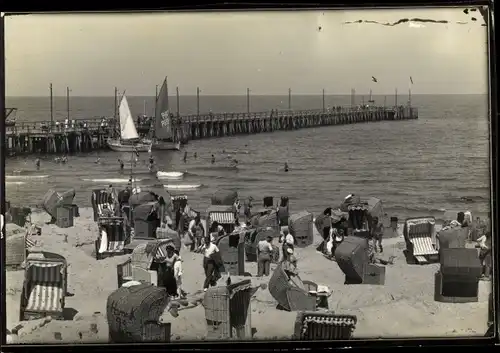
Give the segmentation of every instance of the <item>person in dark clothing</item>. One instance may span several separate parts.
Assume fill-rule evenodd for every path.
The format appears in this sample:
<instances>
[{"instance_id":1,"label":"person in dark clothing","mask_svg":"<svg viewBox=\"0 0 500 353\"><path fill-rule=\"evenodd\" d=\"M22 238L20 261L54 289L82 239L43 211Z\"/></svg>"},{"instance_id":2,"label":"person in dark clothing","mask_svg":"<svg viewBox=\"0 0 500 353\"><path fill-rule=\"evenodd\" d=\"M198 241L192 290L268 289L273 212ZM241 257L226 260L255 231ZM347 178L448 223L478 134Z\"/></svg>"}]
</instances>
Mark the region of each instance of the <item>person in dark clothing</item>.
<instances>
[{"instance_id":1,"label":"person in dark clothing","mask_svg":"<svg viewBox=\"0 0 500 353\"><path fill-rule=\"evenodd\" d=\"M186 150L183 157L183 162L186 163L187 161L187 157L188 153Z\"/></svg>"},{"instance_id":2,"label":"person in dark clothing","mask_svg":"<svg viewBox=\"0 0 500 353\"><path fill-rule=\"evenodd\" d=\"M38 171L40 168L40 160L38 157L35 162L36 168Z\"/></svg>"},{"instance_id":3,"label":"person in dark clothing","mask_svg":"<svg viewBox=\"0 0 500 353\"><path fill-rule=\"evenodd\" d=\"M118 159L119 164L120 166L120 170L123 171L124 169L124 162L120 159Z\"/></svg>"},{"instance_id":4,"label":"person in dark clothing","mask_svg":"<svg viewBox=\"0 0 500 353\"><path fill-rule=\"evenodd\" d=\"M205 239L205 245L203 262L203 266L205 274L205 280L203 286L203 290L206 291L211 286L216 286L217 281L220 277L220 273L218 272L218 268L221 264L221 259L218 247L210 241L210 237L206 236Z\"/></svg>"},{"instance_id":5,"label":"person in dark clothing","mask_svg":"<svg viewBox=\"0 0 500 353\"><path fill-rule=\"evenodd\" d=\"M158 266L158 286L166 288L167 292L169 296L177 296L178 292L177 283L174 272L174 265L176 261L180 261L179 256L175 252L174 246L169 244L166 248L166 256L161 258L157 258Z\"/></svg>"},{"instance_id":6,"label":"person in dark clothing","mask_svg":"<svg viewBox=\"0 0 500 353\"><path fill-rule=\"evenodd\" d=\"M289 171L289 167L287 162L285 162L284 167L284 171L287 172Z\"/></svg>"},{"instance_id":7,"label":"person in dark clothing","mask_svg":"<svg viewBox=\"0 0 500 353\"><path fill-rule=\"evenodd\" d=\"M324 210L323 214L322 231L322 236L323 240L319 246L317 247L317 251L322 252L324 252L326 244L329 238L332 227L332 209L333 208L329 207L328 208Z\"/></svg>"}]
</instances>

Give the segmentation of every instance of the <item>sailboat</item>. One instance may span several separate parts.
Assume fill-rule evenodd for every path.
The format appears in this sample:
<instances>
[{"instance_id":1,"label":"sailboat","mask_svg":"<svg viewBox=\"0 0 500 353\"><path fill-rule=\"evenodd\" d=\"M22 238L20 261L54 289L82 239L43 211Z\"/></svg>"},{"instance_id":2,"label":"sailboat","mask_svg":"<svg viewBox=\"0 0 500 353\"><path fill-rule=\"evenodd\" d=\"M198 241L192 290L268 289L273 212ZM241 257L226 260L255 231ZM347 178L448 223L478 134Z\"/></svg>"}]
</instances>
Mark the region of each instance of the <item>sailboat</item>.
<instances>
[{"instance_id":1,"label":"sailboat","mask_svg":"<svg viewBox=\"0 0 500 353\"><path fill-rule=\"evenodd\" d=\"M151 150L180 150L180 142L175 142L173 137L172 128L172 116L169 109L169 102L167 77L165 78L156 101L156 105L154 121L151 125L151 129L150 134L152 138L151 141Z\"/></svg>"},{"instance_id":2,"label":"sailboat","mask_svg":"<svg viewBox=\"0 0 500 353\"><path fill-rule=\"evenodd\" d=\"M107 140L108 145L113 151L122 152L144 152L149 150L151 144L144 143L139 141L139 136L133 120L126 96L123 94L119 107L119 114L120 138L111 138Z\"/></svg>"}]
</instances>

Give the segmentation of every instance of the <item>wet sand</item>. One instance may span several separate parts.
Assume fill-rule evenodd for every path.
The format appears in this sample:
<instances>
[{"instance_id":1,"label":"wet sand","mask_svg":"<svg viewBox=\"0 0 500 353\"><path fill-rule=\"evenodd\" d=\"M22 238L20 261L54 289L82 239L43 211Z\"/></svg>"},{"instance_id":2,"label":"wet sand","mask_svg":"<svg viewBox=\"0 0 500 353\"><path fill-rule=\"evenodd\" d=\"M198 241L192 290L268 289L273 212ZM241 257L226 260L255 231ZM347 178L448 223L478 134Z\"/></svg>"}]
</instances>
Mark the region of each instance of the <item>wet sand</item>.
<instances>
[{"instance_id":1,"label":"wet sand","mask_svg":"<svg viewBox=\"0 0 500 353\"><path fill-rule=\"evenodd\" d=\"M359 319L353 336L360 338L442 337L447 336L483 336L487 329L488 294L491 290L491 282L480 281L479 302L459 304L435 302L433 298L434 288L434 274L440 265L407 265L403 256L404 242L401 237L385 239L384 257L395 256L394 264L386 266L386 282L384 286L368 285L344 285L344 276L336 263L325 258L316 252L315 246L296 250L301 278L329 286L333 293L329 300L329 308L339 314L354 314ZM73 227L66 229L44 224L50 217L44 213L33 213L32 218L33 222L42 226L42 235L33 237L42 249L65 256L68 262L68 292L74 295L66 298L66 307L77 311L72 320L59 321L35 320L27 322L19 322L19 307L24 271L7 271L7 327L10 331L19 324L23 326L16 335L9 336L9 341L15 343L95 343L108 341L108 331L105 314L107 296L117 288L116 266L126 260L129 255L113 257L97 261L93 255L94 243L97 236L97 225L93 221L91 208L81 209ZM267 290L260 289L252 299L252 325L256 331L254 339L264 340L275 339L289 339L293 333L296 312L277 311L275 301ZM206 336L204 309L201 305L194 308L180 311L177 318L169 317L172 324L172 341L183 340L200 340ZM189 293L200 291L204 279L201 255L182 250L183 268L183 287ZM257 270L255 263L245 263L245 270L255 275ZM15 225L9 224L5 227L8 233ZM316 244L321 240L316 233Z\"/></svg>"}]
</instances>

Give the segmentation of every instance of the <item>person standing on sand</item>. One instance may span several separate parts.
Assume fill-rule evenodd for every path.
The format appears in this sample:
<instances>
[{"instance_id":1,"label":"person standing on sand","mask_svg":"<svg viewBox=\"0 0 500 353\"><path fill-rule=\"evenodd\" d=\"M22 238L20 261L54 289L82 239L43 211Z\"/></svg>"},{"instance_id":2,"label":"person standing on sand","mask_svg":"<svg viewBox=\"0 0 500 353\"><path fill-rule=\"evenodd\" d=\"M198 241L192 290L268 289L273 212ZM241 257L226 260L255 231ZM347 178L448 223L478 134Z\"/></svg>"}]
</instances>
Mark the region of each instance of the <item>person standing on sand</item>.
<instances>
[{"instance_id":1,"label":"person standing on sand","mask_svg":"<svg viewBox=\"0 0 500 353\"><path fill-rule=\"evenodd\" d=\"M158 257L156 262L158 263L158 269L159 287L163 287L166 288L168 295L174 297L178 295L177 282L175 277L174 268L175 262L180 261L180 257L175 253L175 249L173 245L169 244L166 247L166 255L163 257Z\"/></svg>"},{"instance_id":2,"label":"person standing on sand","mask_svg":"<svg viewBox=\"0 0 500 353\"><path fill-rule=\"evenodd\" d=\"M257 256L258 264L257 277L269 276L270 270L270 265L273 251L272 242L272 236L268 235L265 240L258 241L257 250Z\"/></svg>"},{"instance_id":3,"label":"person standing on sand","mask_svg":"<svg viewBox=\"0 0 500 353\"><path fill-rule=\"evenodd\" d=\"M479 258L483 267L483 272L481 277L488 280L490 279L491 267L492 258L491 257L491 249L492 245L491 236L491 232L487 232L477 240L480 250Z\"/></svg>"},{"instance_id":4,"label":"person standing on sand","mask_svg":"<svg viewBox=\"0 0 500 353\"><path fill-rule=\"evenodd\" d=\"M190 251L193 251L202 246L202 240L205 236L203 226L201 222L201 218L199 214L198 213L194 219L190 221L188 228L188 235L191 239L192 242L190 247Z\"/></svg>"},{"instance_id":5,"label":"person standing on sand","mask_svg":"<svg viewBox=\"0 0 500 353\"><path fill-rule=\"evenodd\" d=\"M216 284L218 272L217 268L220 264L218 260L220 259L220 255L218 247L210 241L210 237L205 237L205 245L203 262L203 266L205 274L205 278L203 286L203 290L206 291L208 290L209 286L215 286Z\"/></svg>"},{"instance_id":6,"label":"person standing on sand","mask_svg":"<svg viewBox=\"0 0 500 353\"><path fill-rule=\"evenodd\" d=\"M332 229L332 209L333 208L329 207L324 210L323 214L323 218L321 226L322 232L322 236L323 240L316 250L322 253L324 252L326 244L330 236L330 233Z\"/></svg>"},{"instance_id":7,"label":"person standing on sand","mask_svg":"<svg viewBox=\"0 0 500 353\"><path fill-rule=\"evenodd\" d=\"M295 240L294 236L290 233L288 229L284 229L282 232L281 241L283 243L282 248L283 256L282 261L288 260L287 259L289 253L288 251L290 248L293 254Z\"/></svg>"},{"instance_id":8,"label":"person standing on sand","mask_svg":"<svg viewBox=\"0 0 500 353\"><path fill-rule=\"evenodd\" d=\"M249 196L247 200L245 201L243 206L244 210L244 214L246 218L246 220L249 220L251 216L251 210L253 206L252 204L253 198L252 196Z\"/></svg>"},{"instance_id":9,"label":"person standing on sand","mask_svg":"<svg viewBox=\"0 0 500 353\"><path fill-rule=\"evenodd\" d=\"M380 253L384 253L383 252L382 240L384 232L384 228L383 223L379 221L378 217L374 217L373 219L373 223L371 229L372 234L371 236L373 240L373 247L375 252L377 252L377 245Z\"/></svg>"}]
</instances>

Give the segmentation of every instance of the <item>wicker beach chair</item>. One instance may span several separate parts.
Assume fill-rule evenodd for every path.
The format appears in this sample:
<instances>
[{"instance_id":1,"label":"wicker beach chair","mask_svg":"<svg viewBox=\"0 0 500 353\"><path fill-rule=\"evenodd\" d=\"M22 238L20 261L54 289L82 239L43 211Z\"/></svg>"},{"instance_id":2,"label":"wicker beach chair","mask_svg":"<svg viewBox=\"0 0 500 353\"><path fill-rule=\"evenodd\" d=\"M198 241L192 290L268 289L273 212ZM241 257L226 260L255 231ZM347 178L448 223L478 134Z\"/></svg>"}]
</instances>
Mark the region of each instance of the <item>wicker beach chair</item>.
<instances>
[{"instance_id":1,"label":"wicker beach chair","mask_svg":"<svg viewBox=\"0 0 500 353\"><path fill-rule=\"evenodd\" d=\"M106 308L107 318L109 330L109 342L114 343L160 342L165 343L170 342L171 328L171 324L162 322L162 317L167 309L169 311L169 298L164 288L160 288L149 284L141 284L127 287L120 287L108 296Z\"/></svg>"},{"instance_id":2,"label":"wicker beach chair","mask_svg":"<svg viewBox=\"0 0 500 353\"><path fill-rule=\"evenodd\" d=\"M25 261L29 253L29 249L36 245L36 240L32 239L33 232L36 227L30 227L25 230L25 232L12 235L6 238L5 247L6 245L5 262L6 267L11 268L19 268Z\"/></svg>"},{"instance_id":3,"label":"wicker beach chair","mask_svg":"<svg viewBox=\"0 0 500 353\"><path fill-rule=\"evenodd\" d=\"M414 261L418 264L425 264L438 261L439 259L438 252L434 246L435 240L435 217L420 217L418 218L412 218L406 219L404 226L404 237L406 244L406 252L409 259Z\"/></svg>"},{"instance_id":4,"label":"wicker beach chair","mask_svg":"<svg viewBox=\"0 0 500 353\"><path fill-rule=\"evenodd\" d=\"M251 298L260 287L253 287L249 279L226 286L212 287L208 289L204 296L203 305L205 309L205 315L208 333L207 338L211 340L232 339L230 338L245 339L251 339L252 335L251 318Z\"/></svg>"},{"instance_id":5,"label":"wicker beach chair","mask_svg":"<svg viewBox=\"0 0 500 353\"><path fill-rule=\"evenodd\" d=\"M245 271L245 251L244 234L237 233L233 233L220 237L216 242L216 244L222 257L223 267L221 270L222 273L226 273L232 275L240 276L244 275Z\"/></svg>"},{"instance_id":6,"label":"wicker beach chair","mask_svg":"<svg viewBox=\"0 0 500 353\"><path fill-rule=\"evenodd\" d=\"M121 255L125 253L125 245L130 240L127 236L125 229L124 220L122 217L99 217L98 222L99 235L95 242L95 255L97 260L112 256Z\"/></svg>"},{"instance_id":7,"label":"wicker beach chair","mask_svg":"<svg viewBox=\"0 0 500 353\"><path fill-rule=\"evenodd\" d=\"M353 333L357 322L357 317L350 315L337 315L332 312L327 313L319 312L312 312L302 311L297 313L294 329L293 339L298 340L344 340L351 339Z\"/></svg>"},{"instance_id":8,"label":"wicker beach chair","mask_svg":"<svg viewBox=\"0 0 500 353\"><path fill-rule=\"evenodd\" d=\"M249 230L246 231L244 236L246 260L249 262L257 262L257 246L260 241L266 239L269 235L274 238L279 238L280 234L279 231L274 228L269 227L267 228L261 228ZM277 263L276 256L279 260L279 247L274 246L275 251L272 258L273 263ZM277 255L275 254L277 250Z\"/></svg>"},{"instance_id":9,"label":"wicker beach chair","mask_svg":"<svg viewBox=\"0 0 500 353\"><path fill-rule=\"evenodd\" d=\"M94 221L97 223L100 217L109 217L115 215L115 205L111 193L103 189L94 189L92 191L91 202L93 210Z\"/></svg>"},{"instance_id":10,"label":"wicker beach chair","mask_svg":"<svg viewBox=\"0 0 500 353\"><path fill-rule=\"evenodd\" d=\"M50 316L57 319L63 319L63 314L65 303L65 298L67 291L67 263L64 257L55 253L43 252L33 252L26 258L25 276L20 304L20 321Z\"/></svg>"},{"instance_id":11,"label":"wicker beach chair","mask_svg":"<svg viewBox=\"0 0 500 353\"><path fill-rule=\"evenodd\" d=\"M296 247L306 247L313 244L314 237L313 228L313 214L307 211L303 211L291 215L289 219L289 226L288 226L290 233L296 238Z\"/></svg>"},{"instance_id":12,"label":"wicker beach chair","mask_svg":"<svg viewBox=\"0 0 500 353\"><path fill-rule=\"evenodd\" d=\"M216 221L222 226L227 233L232 233L235 228L236 215L235 211L234 206L230 205L213 205L209 206L206 212L207 216L207 228L210 228L211 224Z\"/></svg>"},{"instance_id":13,"label":"wicker beach chair","mask_svg":"<svg viewBox=\"0 0 500 353\"><path fill-rule=\"evenodd\" d=\"M300 276L296 275L292 278L290 278L283 268L283 263L279 263L274 271L270 279L268 287L270 292L274 299L278 302L279 306L288 311L301 311L299 310L314 311L317 309L317 298L309 293L309 291L313 283L309 282L307 288L303 283Z\"/></svg>"}]
</instances>

